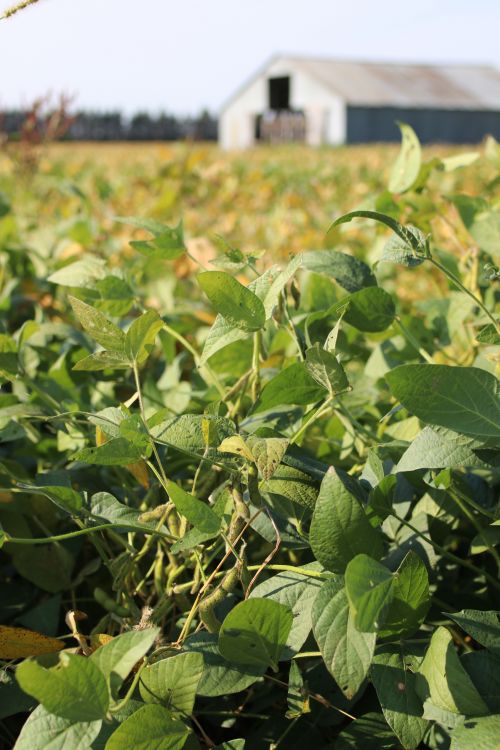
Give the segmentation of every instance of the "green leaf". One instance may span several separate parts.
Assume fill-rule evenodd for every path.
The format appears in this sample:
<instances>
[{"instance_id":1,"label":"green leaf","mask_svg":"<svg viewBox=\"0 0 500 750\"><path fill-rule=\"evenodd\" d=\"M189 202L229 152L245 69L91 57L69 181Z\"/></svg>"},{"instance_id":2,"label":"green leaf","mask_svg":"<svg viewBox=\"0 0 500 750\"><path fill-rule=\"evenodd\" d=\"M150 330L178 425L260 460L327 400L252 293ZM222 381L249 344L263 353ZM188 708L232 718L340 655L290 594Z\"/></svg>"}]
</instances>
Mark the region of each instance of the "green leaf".
<instances>
[{"instance_id":1,"label":"green leaf","mask_svg":"<svg viewBox=\"0 0 500 750\"><path fill-rule=\"evenodd\" d=\"M311 615L311 608L322 586L322 579L310 577L299 573L301 569L319 572L323 568L317 563L312 563L297 568L297 572L289 571L282 572L255 586L252 590L250 598L264 598L279 602L291 610L293 617L293 623L286 642L286 648L282 655L292 655L298 653L305 642L310 632L312 624Z\"/></svg>"},{"instance_id":2,"label":"green leaf","mask_svg":"<svg viewBox=\"0 0 500 750\"><path fill-rule=\"evenodd\" d=\"M90 747L99 734L102 724L101 720L82 722L60 717L48 712L41 704L30 715L22 728L15 745L15 750L85 750Z\"/></svg>"},{"instance_id":3,"label":"green leaf","mask_svg":"<svg viewBox=\"0 0 500 750\"><path fill-rule=\"evenodd\" d=\"M307 474L296 467L280 464L275 471L271 478L262 482L261 487L261 491L282 497L307 509L310 511L314 509L318 493L318 483Z\"/></svg>"},{"instance_id":4,"label":"green leaf","mask_svg":"<svg viewBox=\"0 0 500 750\"><path fill-rule=\"evenodd\" d=\"M461 663L454 647L452 636L446 628L439 626L434 632L424 658L419 668L416 686L417 693L424 704L428 703L452 714L463 714L467 716L479 716L487 714L489 710L473 684Z\"/></svg>"},{"instance_id":5,"label":"green leaf","mask_svg":"<svg viewBox=\"0 0 500 750\"><path fill-rule=\"evenodd\" d=\"M64 486L38 486L26 484L19 482L18 487L34 494L39 494L48 498L58 507L67 513L74 514L78 514L83 505L83 499L81 494L70 487Z\"/></svg>"},{"instance_id":6,"label":"green leaf","mask_svg":"<svg viewBox=\"0 0 500 750\"><path fill-rule=\"evenodd\" d=\"M279 300L279 295L289 280L301 266L303 262L303 254L299 253L293 257L291 261L287 265L274 279L263 300L266 320L270 318Z\"/></svg>"},{"instance_id":7,"label":"green leaf","mask_svg":"<svg viewBox=\"0 0 500 750\"><path fill-rule=\"evenodd\" d=\"M93 255L87 254L84 258L66 265L51 274L47 279L50 283L78 288L88 288L96 281L105 277L106 273L106 264L103 259Z\"/></svg>"},{"instance_id":8,"label":"green leaf","mask_svg":"<svg viewBox=\"0 0 500 750\"><path fill-rule=\"evenodd\" d=\"M71 368L76 371L99 371L109 369L126 369L130 367L130 361L124 354L120 352L103 350L82 358Z\"/></svg>"},{"instance_id":9,"label":"green leaf","mask_svg":"<svg viewBox=\"0 0 500 750\"><path fill-rule=\"evenodd\" d=\"M132 362L141 365L146 361L154 346L154 342L157 334L164 327L164 323L156 311L150 310L143 314L132 323L126 334L124 347L126 354Z\"/></svg>"},{"instance_id":10,"label":"green leaf","mask_svg":"<svg viewBox=\"0 0 500 750\"><path fill-rule=\"evenodd\" d=\"M500 390L497 378L487 371L472 367L456 367L445 365L412 364L399 366L385 375L394 396L412 413L424 422L434 425L438 425L475 438L493 438L500 441Z\"/></svg>"},{"instance_id":11,"label":"green leaf","mask_svg":"<svg viewBox=\"0 0 500 750\"><path fill-rule=\"evenodd\" d=\"M500 733L500 714L488 716L471 719L467 719L451 732L451 741L450 750L491 750L497 746Z\"/></svg>"},{"instance_id":12,"label":"green leaf","mask_svg":"<svg viewBox=\"0 0 500 750\"><path fill-rule=\"evenodd\" d=\"M208 271L197 275L200 285L217 312L233 325L245 331L258 331L264 326L266 318L264 306L262 302L256 295L227 273L216 271Z\"/></svg>"},{"instance_id":13,"label":"green leaf","mask_svg":"<svg viewBox=\"0 0 500 750\"><path fill-rule=\"evenodd\" d=\"M359 630L365 632L376 632L381 626L394 597L394 578L390 571L382 564L365 554L360 554L352 560L347 566L345 574L345 586L351 610L353 614L355 627Z\"/></svg>"},{"instance_id":14,"label":"green leaf","mask_svg":"<svg viewBox=\"0 0 500 750\"><path fill-rule=\"evenodd\" d=\"M401 458L396 468L396 472L406 472L424 469L475 467L484 466L484 462L479 458L474 449L479 449L483 446L482 442L475 441L472 437L462 435L456 432L442 428L433 428L426 426L412 442Z\"/></svg>"},{"instance_id":15,"label":"green leaf","mask_svg":"<svg viewBox=\"0 0 500 750\"><path fill-rule=\"evenodd\" d=\"M233 739L226 742L216 745L213 750L245 750L245 739Z\"/></svg>"},{"instance_id":16,"label":"green leaf","mask_svg":"<svg viewBox=\"0 0 500 750\"><path fill-rule=\"evenodd\" d=\"M251 435L246 438L246 443L257 466L259 473L263 480L267 481L274 475L287 449L289 442L288 438L276 437L260 437L256 435Z\"/></svg>"},{"instance_id":17,"label":"green leaf","mask_svg":"<svg viewBox=\"0 0 500 750\"><path fill-rule=\"evenodd\" d=\"M409 244L407 240L403 240L400 236L396 235L389 238L384 247L379 262L386 262L397 263L409 267L415 267L423 263L426 258L423 251L418 255L414 248ZM412 233L421 247L425 248L426 237L419 229L407 224L405 228L408 233Z\"/></svg>"},{"instance_id":18,"label":"green leaf","mask_svg":"<svg viewBox=\"0 0 500 750\"><path fill-rule=\"evenodd\" d=\"M347 223L356 218L365 218L374 220L387 226L406 243L419 254L424 253L425 249L417 235L407 227L401 225L398 221L387 215L379 212L366 210L358 210L347 213L335 220L328 230L328 234L335 228L342 224Z\"/></svg>"},{"instance_id":19,"label":"green leaf","mask_svg":"<svg viewBox=\"0 0 500 750\"><path fill-rule=\"evenodd\" d=\"M170 227L154 220L137 217L115 217L115 221L131 225L145 230L154 235L154 239L150 240L130 241L129 245L149 258L164 260L171 260L177 258L185 252L182 220L176 227Z\"/></svg>"},{"instance_id":20,"label":"green leaf","mask_svg":"<svg viewBox=\"0 0 500 750\"><path fill-rule=\"evenodd\" d=\"M154 704L148 704L136 711L119 726L106 743L105 750L181 750L187 741L190 730L181 720L172 716L170 712L160 705Z\"/></svg>"},{"instance_id":21,"label":"green leaf","mask_svg":"<svg viewBox=\"0 0 500 750\"><path fill-rule=\"evenodd\" d=\"M492 713L500 713L500 659L492 653L486 649L478 651L467 652L461 655L460 659L463 666L479 693L489 708Z\"/></svg>"},{"instance_id":22,"label":"green leaf","mask_svg":"<svg viewBox=\"0 0 500 750\"><path fill-rule=\"evenodd\" d=\"M493 324L488 324L481 329L476 337L477 341L488 345L500 345L500 335L497 331Z\"/></svg>"},{"instance_id":23,"label":"green leaf","mask_svg":"<svg viewBox=\"0 0 500 750\"><path fill-rule=\"evenodd\" d=\"M94 651L89 658L99 669L109 683L112 696L116 696L122 683L151 647L159 634L159 628L148 628L144 630L130 631L117 636Z\"/></svg>"},{"instance_id":24,"label":"green leaf","mask_svg":"<svg viewBox=\"0 0 500 750\"><path fill-rule=\"evenodd\" d=\"M123 437L110 439L101 446L84 448L75 455L74 459L85 463L106 466L124 466L137 462L143 455L143 450L139 447L131 443Z\"/></svg>"},{"instance_id":25,"label":"green leaf","mask_svg":"<svg viewBox=\"0 0 500 750\"><path fill-rule=\"evenodd\" d=\"M242 665L271 667L274 671L278 671L278 662L289 635L293 620L292 612L289 608L273 600L253 598L239 603L232 609L223 621L219 635L219 649L222 656L229 661Z\"/></svg>"},{"instance_id":26,"label":"green leaf","mask_svg":"<svg viewBox=\"0 0 500 750\"><path fill-rule=\"evenodd\" d=\"M35 698L51 713L74 722L91 721L104 718L109 706L109 692L104 675L94 663L82 656L61 652L59 656L59 662L55 667L46 668L33 660L26 660L17 667L16 678L24 691Z\"/></svg>"},{"instance_id":27,"label":"green leaf","mask_svg":"<svg viewBox=\"0 0 500 750\"><path fill-rule=\"evenodd\" d=\"M417 179L420 170L422 154L419 139L411 126L398 122L402 137L401 149L391 173L388 188L392 193L403 193L410 189Z\"/></svg>"},{"instance_id":28,"label":"green leaf","mask_svg":"<svg viewBox=\"0 0 500 750\"><path fill-rule=\"evenodd\" d=\"M124 352L125 336L123 331L105 317L102 313L91 306L74 297L70 296L68 298L73 310L81 325L94 340L106 349L113 351L120 352Z\"/></svg>"},{"instance_id":29,"label":"green leaf","mask_svg":"<svg viewBox=\"0 0 500 750\"><path fill-rule=\"evenodd\" d=\"M459 612L453 613L444 613L456 623L477 642L488 649L493 653L500 655L500 632L499 611L485 611L468 609L464 609Z\"/></svg>"},{"instance_id":30,"label":"green leaf","mask_svg":"<svg viewBox=\"0 0 500 750\"><path fill-rule=\"evenodd\" d=\"M318 385L308 372L306 365L302 362L296 362L283 370L265 385L254 410L256 412L263 411L284 404L307 405L323 399L325 395L324 388Z\"/></svg>"},{"instance_id":31,"label":"green leaf","mask_svg":"<svg viewBox=\"0 0 500 750\"><path fill-rule=\"evenodd\" d=\"M396 313L395 306L391 295L379 287L367 287L340 300L332 309L333 313L340 314L344 311L343 320L359 330L365 332L380 332L385 330L393 323Z\"/></svg>"},{"instance_id":32,"label":"green leaf","mask_svg":"<svg viewBox=\"0 0 500 750\"><path fill-rule=\"evenodd\" d=\"M328 351L320 347L319 343L317 343L306 351L306 366L309 373L314 380L328 390L332 397L338 393L344 391L349 387L349 383L343 367L338 360L335 354Z\"/></svg>"},{"instance_id":33,"label":"green leaf","mask_svg":"<svg viewBox=\"0 0 500 750\"><path fill-rule=\"evenodd\" d=\"M377 281L369 266L361 260L347 254L333 250L320 250L318 251L311 251L303 254L303 266L313 272L331 277L348 292L356 292L366 287L377 286Z\"/></svg>"},{"instance_id":34,"label":"green leaf","mask_svg":"<svg viewBox=\"0 0 500 750\"><path fill-rule=\"evenodd\" d=\"M312 612L313 631L327 668L346 697L351 700L359 690L367 675L374 652L376 637L375 633L363 633L355 629L343 580L339 577L324 583L313 605Z\"/></svg>"},{"instance_id":35,"label":"green leaf","mask_svg":"<svg viewBox=\"0 0 500 750\"><path fill-rule=\"evenodd\" d=\"M203 658L200 653L192 652L181 653L181 654L160 660L146 667L141 674L140 689L141 696L146 703L160 703L174 713L189 716L193 711L197 689L203 670Z\"/></svg>"},{"instance_id":36,"label":"green leaf","mask_svg":"<svg viewBox=\"0 0 500 750\"><path fill-rule=\"evenodd\" d=\"M422 703L416 692L416 677L405 662L404 654L401 647L397 645L384 645L375 655L371 669L371 676L385 719L400 741L405 750L414 750L420 745L426 731L428 724L422 717L423 709Z\"/></svg>"},{"instance_id":37,"label":"green leaf","mask_svg":"<svg viewBox=\"0 0 500 750\"><path fill-rule=\"evenodd\" d=\"M215 697L236 693L241 691L258 681L267 668L267 664L261 663L251 666L244 666L232 663L221 656L218 646L218 635L205 632L200 632L189 637L184 644L184 649L189 652L201 653L204 660L204 670L197 691L198 696Z\"/></svg>"},{"instance_id":38,"label":"green leaf","mask_svg":"<svg viewBox=\"0 0 500 750\"><path fill-rule=\"evenodd\" d=\"M289 674L287 700L288 709L285 715L287 719L294 719L310 711L308 691L299 667L296 661L291 661Z\"/></svg>"},{"instance_id":39,"label":"green leaf","mask_svg":"<svg viewBox=\"0 0 500 750\"><path fill-rule=\"evenodd\" d=\"M389 728L382 714L372 712L357 717L355 721L350 722L347 727L340 732L335 741L335 750L398 750L397 738Z\"/></svg>"},{"instance_id":40,"label":"green leaf","mask_svg":"<svg viewBox=\"0 0 500 750\"><path fill-rule=\"evenodd\" d=\"M411 550L405 556L397 570L394 574L393 599L383 618L383 626L379 630L380 637L393 636L407 636L417 630L425 618L430 605L429 585L427 569L420 556Z\"/></svg>"},{"instance_id":41,"label":"green leaf","mask_svg":"<svg viewBox=\"0 0 500 750\"><path fill-rule=\"evenodd\" d=\"M343 573L348 563L359 553L370 552L375 558L382 555L382 538L379 530L372 527L360 502L346 487L333 468L330 468L323 479L314 510L309 537L311 548L317 560L327 569L337 573Z\"/></svg>"},{"instance_id":42,"label":"green leaf","mask_svg":"<svg viewBox=\"0 0 500 750\"><path fill-rule=\"evenodd\" d=\"M91 499L91 511L94 516L116 525L115 531L139 531L151 533L158 526L158 520L148 521L143 521L139 520L142 514L139 510L130 507L121 503L112 495L106 492L100 492L93 495Z\"/></svg>"},{"instance_id":43,"label":"green leaf","mask_svg":"<svg viewBox=\"0 0 500 750\"><path fill-rule=\"evenodd\" d=\"M192 525L200 531L206 533L215 534L220 530L221 524L221 520L213 510L206 504L188 493L173 482L168 480L167 483L167 490L170 498L180 514L186 518Z\"/></svg>"}]
</instances>

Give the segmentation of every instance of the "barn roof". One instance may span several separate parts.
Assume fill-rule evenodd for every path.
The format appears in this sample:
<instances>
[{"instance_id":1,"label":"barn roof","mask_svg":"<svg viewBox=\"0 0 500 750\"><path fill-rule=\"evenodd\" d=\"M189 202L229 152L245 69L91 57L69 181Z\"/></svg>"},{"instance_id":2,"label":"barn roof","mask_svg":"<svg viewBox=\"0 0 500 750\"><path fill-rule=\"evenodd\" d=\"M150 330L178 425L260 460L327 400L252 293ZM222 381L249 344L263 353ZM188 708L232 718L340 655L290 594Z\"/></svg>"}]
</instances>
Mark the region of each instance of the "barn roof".
<instances>
[{"instance_id":1,"label":"barn roof","mask_svg":"<svg viewBox=\"0 0 500 750\"><path fill-rule=\"evenodd\" d=\"M486 109L494 110L500 109L500 72L493 67L484 65L435 65L357 62L301 58L292 58L294 63L343 98L348 104L369 106L426 107L449 108Z\"/></svg>"},{"instance_id":2,"label":"barn roof","mask_svg":"<svg viewBox=\"0 0 500 750\"><path fill-rule=\"evenodd\" d=\"M432 65L377 62L359 62L344 60L277 55L255 74L254 80L266 74L269 67L278 60L283 66L290 65L290 75L298 69L305 72L343 99L348 105L459 109L500 111L500 71L489 65L437 64ZM246 82L226 103L224 110L250 82Z\"/></svg>"}]
</instances>

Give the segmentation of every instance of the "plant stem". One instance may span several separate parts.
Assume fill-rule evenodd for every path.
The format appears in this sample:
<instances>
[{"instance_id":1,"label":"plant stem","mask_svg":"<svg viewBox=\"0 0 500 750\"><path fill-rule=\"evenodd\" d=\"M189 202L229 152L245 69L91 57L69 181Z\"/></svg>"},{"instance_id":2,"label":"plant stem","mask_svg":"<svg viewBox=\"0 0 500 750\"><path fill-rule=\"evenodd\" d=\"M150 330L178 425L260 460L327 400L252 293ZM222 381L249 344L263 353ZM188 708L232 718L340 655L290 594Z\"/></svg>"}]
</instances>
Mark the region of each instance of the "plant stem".
<instances>
[{"instance_id":1,"label":"plant stem","mask_svg":"<svg viewBox=\"0 0 500 750\"><path fill-rule=\"evenodd\" d=\"M432 546L438 552L452 561L456 564L468 569L478 575L485 578L494 588L500 590L500 583L484 570L482 570L473 564L453 554L424 534L409 522L394 514L392 514L399 522L411 529L414 533Z\"/></svg>"},{"instance_id":2,"label":"plant stem","mask_svg":"<svg viewBox=\"0 0 500 750\"><path fill-rule=\"evenodd\" d=\"M164 322L164 330L168 333L186 348L190 352L194 359L196 365L200 372L204 371L207 377L206 380L214 385L223 400L225 396L225 391L217 376L207 364L201 365L200 362L200 357L198 353L186 338L179 333Z\"/></svg>"},{"instance_id":3,"label":"plant stem","mask_svg":"<svg viewBox=\"0 0 500 750\"><path fill-rule=\"evenodd\" d=\"M15 538L5 533L4 543L30 545L35 545L51 543L62 541L76 537L100 531L116 528L117 524L113 523L109 523L93 527L89 527L75 531L49 537L37 538ZM151 532L143 532L159 536L170 541L175 541L174 537L167 533L155 530L151 530Z\"/></svg>"},{"instance_id":4,"label":"plant stem","mask_svg":"<svg viewBox=\"0 0 500 750\"><path fill-rule=\"evenodd\" d=\"M311 413L310 411L309 414L311 415L308 419L306 414L306 420L294 435L290 438L290 444L296 443L297 441L306 430L312 424L324 415L330 409L334 396L329 396L318 408Z\"/></svg>"},{"instance_id":5,"label":"plant stem","mask_svg":"<svg viewBox=\"0 0 500 750\"><path fill-rule=\"evenodd\" d=\"M408 328L403 324L401 318L396 315L395 320L401 331L403 335L407 340L410 344L410 345L416 349L424 360L431 364L435 364L435 363L432 357L419 343Z\"/></svg>"},{"instance_id":6,"label":"plant stem","mask_svg":"<svg viewBox=\"0 0 500 750\"><path fill-rule=\"evenodd\" d=\"M253 347L252 370L252 398L255 404L260 394L260 364L261 346L262 340L260 331L255 331L253 338Z\"/></svg>"},{"instance_id":7,"label":"plant stem","mask_svg":"<svg viewBox=\"0 0 500 750\"><path fill-rule=\"evenodd\" d=\"M437 268L446 275L449 280L453 283L462 291L466 294L477 304L490 320L498 333L500 333L500 326L497 321L481 300L477 297L466 287L462 283L456 276L438 261L431 257L426 258Z\"/></svg>"}]
</instances>

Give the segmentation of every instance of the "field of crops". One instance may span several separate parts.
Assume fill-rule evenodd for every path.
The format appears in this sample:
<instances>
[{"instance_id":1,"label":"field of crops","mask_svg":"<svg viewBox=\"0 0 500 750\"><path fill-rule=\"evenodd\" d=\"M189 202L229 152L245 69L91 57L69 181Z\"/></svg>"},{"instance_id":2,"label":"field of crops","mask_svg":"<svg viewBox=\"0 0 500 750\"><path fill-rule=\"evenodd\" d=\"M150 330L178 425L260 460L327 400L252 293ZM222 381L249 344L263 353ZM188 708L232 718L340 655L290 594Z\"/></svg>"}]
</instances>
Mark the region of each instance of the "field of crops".
<instances>
[{"instance_id":1,"label":"field of crops","mask_svg":"<svg viewBox=\"0 0 500 750\"><path fill-rule=\"evenodd\" d=\"M312 742L318 750L495 750L500 732L500 500L500 147L490 139L473 153L439 146L422 150L411 128L402 126L402 148L389 146L315 150L291 146L227 155L206 144L8 146L0 154L0 748L22 750L198 750L297 750Z\"/></svg>"}]
</instances>

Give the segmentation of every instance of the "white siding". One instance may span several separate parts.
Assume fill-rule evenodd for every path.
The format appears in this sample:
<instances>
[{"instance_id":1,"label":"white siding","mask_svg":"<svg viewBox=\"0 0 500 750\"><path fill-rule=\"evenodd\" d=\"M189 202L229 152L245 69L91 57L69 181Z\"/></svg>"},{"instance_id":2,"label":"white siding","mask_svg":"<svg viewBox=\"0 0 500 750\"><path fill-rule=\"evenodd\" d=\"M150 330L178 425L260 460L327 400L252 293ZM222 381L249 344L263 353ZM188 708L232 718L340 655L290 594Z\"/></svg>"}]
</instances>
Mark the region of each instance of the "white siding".
<instances>
[{"instance_id":1,"label":"white siding","mask_svg":"<svg viewBox=\"0 0 500 750\"><path fill-rule=\"evenodd\" d=\"M311 145L329 144L340 144L345 141L346 129L346 109L344 101L329 90L320 82L301 70L297 64L285 58L275 60L232 99L222 112L219 123L219 145L225 149L244 149L254 144L255 118L268 107L268 81L269 77L290 76L290 104L293 109L304 111L306 118L306 142Z\"/></svg>"}]
</instances>

